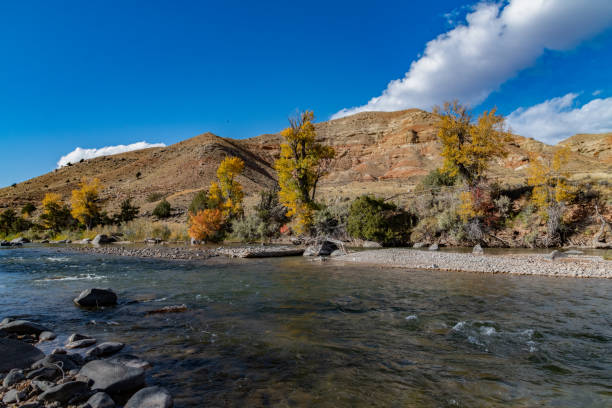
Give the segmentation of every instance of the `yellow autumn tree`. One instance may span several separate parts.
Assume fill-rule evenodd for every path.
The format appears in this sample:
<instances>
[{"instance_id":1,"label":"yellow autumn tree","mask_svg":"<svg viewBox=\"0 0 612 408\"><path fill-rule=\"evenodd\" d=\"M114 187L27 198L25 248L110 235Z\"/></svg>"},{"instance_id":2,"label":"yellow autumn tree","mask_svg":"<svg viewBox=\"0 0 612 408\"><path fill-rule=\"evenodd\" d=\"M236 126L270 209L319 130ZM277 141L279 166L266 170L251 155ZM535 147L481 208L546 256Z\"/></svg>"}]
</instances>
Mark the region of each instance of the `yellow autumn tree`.
<instances>
[{"instance_id":1,"label":"yellow autumn tree","mask_svg":"<svg viewBox=\"0 0 612 408\"><path fill-rule=\"evenodd\" d=\"M551 160L533 154L530 159L530 164L528 168L528 184L533 187L532 194L532 202L536 207L543 218L548 219L548 209L563 203L569 202L575 196L575 191L567 182L569 175L565 167L569 160L571 150L567 147L558 147L554 152Z\"/></svg>"},{"instance_id":2,"label":"yellow autumn tree","mask_svg":"<svg viewBox=\"0 0 612 408\"><path fill-rule=\"evenodd\" d=\"M472 120L472 113L457 101L445 103L442 108L434 107L434 112L441 117L438 126L438 137L442 145L442 150L441 154L444 159L443 171L452 176L460 176L469 185L473 185L483 178L490 162L497 158L501 158L507 156L506 143L512 140L511 135L506 127L504 117L496 114L496 108L483 112L474 124Z\"/></svg>"},{"instance_id":3,"label":"yellow autumn tree","mask_svg":"<svg viewBox=\"0 0 612 408\"><path fill-rule=\"evenodd\" d=\"M79 189L73 190L71 198L72 216L84 225L88 229L92 228L99 219L100 213L100 209L98 202L99 194L102 188L99 179L95 178L90 182L84 177L79 184Z\"/></svg>"},{"instance_id":4,"label":"yellow autumn tree","mask_svg":"<svg viewBox=\"0 0 612 408\"><path fill-rule=\"evenodd\" d=\"M222 239L223 234L221 233L227 221L239 216L243 213L243 207L242 205L244 194L241 184L235 179L240 175L244 169L244 161L238 157L230 156L224 159L220 164L217 170L217 174L218 182L212 181L206 199L206 208L196 212L198 213L189 212L189 221L190 227L188 232L191 238L200 241L217 241Z\"/></svg>"},{"instance_id":5,"label":"yellow autumn tree","mask_svg":"<svg viewBox=\"0 0 612 408\"><path fill-rule=\"evenodd\" d=\"M244 161L237 157L230 156L224 159L219 166L217 170L217 177L220 183L214 187L214 191L215 197L220 196L223 202L223 209L230 218L243 213L242 203L244 196L241 184L236 181L236 177L244 171ZM211 191L213 191L213 187L211 184Z\"/></svg>"},{"instance_id":6,"label":"yellow autumn tree","mask_svg":"<svg viewBox=\"0 0 612 408\"><path fill-rule=\"evenodd\" d=\"M42 213L40 217L41 224L45 229L49 229L58 232L70 225L71 221L70 211L66 205L62 201L62 196L57 193L46 193L42 201Z\"/></svg>"},{"instance_id":7,"label":"yellow autumn tree","mask_svg":"<svg viewBox=\"0 0 612 408\"><path fill-rule=\"evenodd\" d=\"M284 141L281 145L281 155L274 165L278 175L279 187L279 202L288 208L287 216L296 218L296 233L303 233L307 231L312 223L312 218L314 213L317 185L321 177L328 173L331 162L335 155L334 149L316 142L316 134L313 122L315 117L312 111L304 111L294 118L289 118L290 126L281 132Z\"/></svg>"},{"instance_id":8,"label":"yellow autumn tree","mask_svg":"<svg viewBox=\"0 0 612 408\"><path fill-rule=\"evenodd\" d=\"M190 226L188 232L191 238L200 241L210 241L214 242L222 238L219 233L225 222L225 217L222 210L218 208L214 209L206 209L198 211L197 214L189 213L190 221Z\"/></svg>"}]
</instances>

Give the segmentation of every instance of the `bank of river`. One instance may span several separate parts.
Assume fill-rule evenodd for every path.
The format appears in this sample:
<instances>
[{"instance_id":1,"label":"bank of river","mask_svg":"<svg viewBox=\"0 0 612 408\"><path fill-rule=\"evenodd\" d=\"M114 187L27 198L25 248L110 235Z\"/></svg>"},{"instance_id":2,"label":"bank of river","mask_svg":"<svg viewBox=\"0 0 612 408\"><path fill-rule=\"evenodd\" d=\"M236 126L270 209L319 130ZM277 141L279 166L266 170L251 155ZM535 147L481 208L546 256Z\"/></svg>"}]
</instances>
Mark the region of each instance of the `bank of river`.
<instances>
[{"instance_id":1,"label":"bank of river","mask_svg":"<svg viewBox=\"0 0 612 408\"><path fill-rule=\"evenodd\" d=\"M31 320L63 333L84 332L101 341L117 341L127 344L123 352L136 355L154 364L147 372L147 384L167 386L178 407L223 406L235 407L294 406L341 407L508 407L523 406L608 407L612 396L612 279L549 279L533 276L474 274L378 267L355 263L311 262L302 257L248 260L216 257L205 260L170 260L87 253L58 252L55 248L33 246L0 251L0 315ZM79 309L71 301L81 290L92 287L112 288L119 295L119 305L97 310ZM150 310L185 304L186 312L150 315Z\"/></svg>"}]
</instances>

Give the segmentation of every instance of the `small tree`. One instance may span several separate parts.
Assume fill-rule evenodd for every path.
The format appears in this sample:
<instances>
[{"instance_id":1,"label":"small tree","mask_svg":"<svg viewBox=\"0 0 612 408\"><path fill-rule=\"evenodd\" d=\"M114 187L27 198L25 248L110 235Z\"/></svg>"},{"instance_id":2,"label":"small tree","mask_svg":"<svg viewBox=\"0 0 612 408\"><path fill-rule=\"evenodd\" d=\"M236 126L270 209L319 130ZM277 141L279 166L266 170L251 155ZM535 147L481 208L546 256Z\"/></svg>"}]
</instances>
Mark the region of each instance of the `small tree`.
<instances>
[{"instance_id":1,"label":"small tree","mask_svg":"<svg viewBox=\"0 0 612 408\"><path fill-rule=\"evenodd\" d=\"M217 172L217 177L219 181L218 188L223 208L228 219L243 214L242 203L244 195L241 184L235 178L241 174L244 168L244 161L237 157L230 156L225 158L218 167ZM211 191L218 189L211 185Z\"/></svg>"},{"instance_id":2,"label":"small tree","mask_svg":"<svg viewBox=\"0 0 612 408\"><path fill-rule=\"evenodd\" d=\"M226 219L222 210L218 208L210 209L200 210L196 215L189 213L190 221L190 226L188 231L191 238L200 241L204 241L217 242L223 240L223 226L225 223Z\"/></svg>"},{"instance_id":3,"label":"small tree","mask_svg":"<svg viewBox=\"0 0 612 408\"><path fill-rule=\"evenodd\" d=\"M30 203L26 203L22 208L21 210L21 214L25 217L27 218L31 216L32 213L36 210L36 206L34 204Z\"/></svg>"},{"instance_id":4,"label":"small tree","mask_svg":"<svg viewBox=\"0 0 612 408\"><path fill-rule=\"evenodd\" d=\"M162 200L162 201L157 204L153 211L153 215L157 217L158 219L162 219L170 217L172 212L172 208L169 202L165 199Z\"/></svg>"},{"instance_id":5,"label":"small tree","mask_svg":"<svg viewBox=\"0 0 612 408\"><path fill-rule=\"evenodd\" d=\"M71 227L75 222L67 205L63 204L61 195L54 193L47 193L42 200L42 213L40 217L43 228L51 230L57 233L64 229Z\"/></svg>"},{"instance_id":6,"label":"small tree","mask_svg":"<svg viewBox=\"0 0 612 408\"><path fill-rule=\"evenodd\" d=\"M99 193L102 187L98 179L94 179L89 183L86 178L83 178L79 185L79 189L72 191L71 204L72 208L71 212L72 216L84 225L88 229L90 229L98 223L100 218L100 208L98 204Z\"/></svg>"},{"instance_id":7,"label":"small tree","mask_svg":"<svg viewBox=\"0 0 612 408\"><path fill-rule=\"evenodd\" d=\"M188 210L189 213L196 214L200 211L206 209L210 208L209 206L208 191L204 190L200 190L202 191L197 192L193 198Z\"/></svg>"},{"instance_id":8,"label":"small tree","mask_svg":"<svg viewBox=\"0 0 612 408\"><path fill-rule=\"evenodd\" d=\"M115 223L119 224L130 221L136 218L139 212L139 207L132 204L131 197L121 202L120 211L114 218Z\"/></svg>"},{"instance_id":9,"label":"small tree","mask_svg":"<svg viewBox=\"0 0 612 408\"><path fill-rule=\"evenodd\" d=\"M451 103L447 102L441 107L434 107L434 113L440 115L440 121L438 125L438 137L443 146L441 154L444 159L443 171L447 173L452 177L459 175L470 186L474 184L483 178L491 160L507 156L506 142L511 141L511 135L506 128L503 116L496 114L496 108L483 112L476 123L472 123L472 115L466 107L455 101Z\"/></svg>"},{"instance_id":10,"label":"small tree","mask_svg":"<svg viewBox=\"0 0 612 408\"><path fill-rule=\"evenodd\" d=\"M548 209L563 203L567 203L573 198L575 193L566 181L570 174L564 169L569 160L570 152L569 148L565 147L560 147L555 150L551 161L544 158L532 155L528 171L528 185L533 186L532 197L532 202L538 209L541 216L546 219Z\"/></svg>"},{"instance_id":11,"label":"small tree","mask_svg":"<svg viewBox=\"0 0 612 408\"><path fill-rule=\"evenodd\" d=\"M321 177L328 173L331 162L335 155L334 149L316 142L316 134L313 122L315 117L312 111L306 111L289 120L291 126L281 132L285 142L281 145L281 157L275 162L274 166L278 174L280 188L279 195L280 202L288 208L287 216L297 218L296 229L298 233L308 232L311 224L314 210L317 185Z\"/></svg>"}]
</instances>

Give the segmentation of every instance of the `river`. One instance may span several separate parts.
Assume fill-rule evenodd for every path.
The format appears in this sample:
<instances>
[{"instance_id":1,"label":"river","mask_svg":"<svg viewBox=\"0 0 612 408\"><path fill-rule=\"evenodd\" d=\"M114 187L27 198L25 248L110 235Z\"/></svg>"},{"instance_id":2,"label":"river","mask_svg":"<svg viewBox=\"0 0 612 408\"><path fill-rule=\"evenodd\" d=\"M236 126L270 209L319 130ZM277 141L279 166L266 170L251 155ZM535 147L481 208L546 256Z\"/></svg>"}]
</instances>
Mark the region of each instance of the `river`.
<instances>
[{"instance_id":1,"label":"river","mask_svg":"<svg viewBox=\"0 0 612 408\"><path fill-rule=\"evenodd\" d=\"M129 345L125 351L150 361L154 367L148 371L148 383L166 386L174 396L176 407L503 407L557 406L562 407L608 407L612 405L612 280L556 278L404 270L312 262L299 258L248 260L217 258L207 261L169 261L66 253L50 247L31 247L0 250L0 317L20 317L46 324L61 335L55 343L44 344L45 351L62 344L71 332L80 332L104 340L122 341ZM120 298L119 306L95 311L81 310L71 302L81 290L92 287L113 288ZM188 312L147 316L147 310L186 303Z\"/></svg>"}]
</instances>

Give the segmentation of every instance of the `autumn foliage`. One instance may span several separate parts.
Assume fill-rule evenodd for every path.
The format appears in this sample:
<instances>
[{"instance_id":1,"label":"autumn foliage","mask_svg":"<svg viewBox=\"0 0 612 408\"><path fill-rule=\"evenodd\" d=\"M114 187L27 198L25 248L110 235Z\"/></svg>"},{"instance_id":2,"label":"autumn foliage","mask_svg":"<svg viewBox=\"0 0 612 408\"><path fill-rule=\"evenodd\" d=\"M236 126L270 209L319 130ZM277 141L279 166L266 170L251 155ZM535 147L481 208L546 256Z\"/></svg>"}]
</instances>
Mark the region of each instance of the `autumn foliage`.
<instances>
[{"instance_id":1,"label":"autumn foliage","mask_svg":"<svg viewBox=\"0 0 612 408\"><path fill-rule=\"evenodd\" d=\"M244 194L241 184L236 180L237 176L241 174L244 168L244 162L240 158L231 156L225 158L218 167L217 172L218 182L212 182L205 200L199 197L199 201L203 201L197 207L206 206L203 209L194 207L196 213L189 211L189 234L191 238L200 241L218 241L222 239L222 232L228 221L242 215L243 211L242 205Z\"/></svg>"},{"instance_id":2,"label":"autumn foliage","mask_svg":"<svg viewBox=\"0 0 612 408\"><path fill-rule=\"evenodd\" d=\"M94 179L90 182L84 177L79 185L79 189L72 191L71 204L72 209L71 212L72 216L84 225L89 229L95 224L100 215L100 208L97 201L102 187L98 178Z\"/></svg>"},{"instance_id":3,"label":"autumn foliage","mask_svg":"<svg viewBox=\"0 0 612 408\"><path fill-rule=\"evenodd\" d=\"M503 116L496 114L496 108L483 112L476 122L472 124L472 115L467 108L455 101L445 103L442 108L436 107L433 111L441 117L438 127L438 137L443 146L441 154L444 159L443 171L452 176L460 176L467 184L471 185L483 178L491 160L498 158L505 157L507 153L505 145L512 139L506 128Z\"/></svg>"},{"instance_id":4,"label":"autumn foliage","mask_svg":"<svg viewBox=\"0 0 612 408\"><path fill-rule=\"evenodd\" d=\"M296 217L296 233L306 232L312 223L317 185L320 179L328 172L331 161L335 155L334 149L316 142L316 134L313 122L315 117L312 111L306 111L289 120L290 126L281 132L284 141L281 145L281 157L273 164L278 174L279 187L279 201L288 208L287 217Z\"/></svg>"},{"instance_id":5,"label":"autumn foliage","mask_svg":"<svg viewBox=\"0 0 612 408\"><path fill-rule=\"evenodd\" d=\"M225 217L222 210L218 208L214 209L206 209L198 211L195 215L191 213L189 214L190 220L190 226L188 232L190 237L199 241L210 241L214 242L218 240L219 232L222 228L225 222Z\"/></svg>"}]
</instances>

